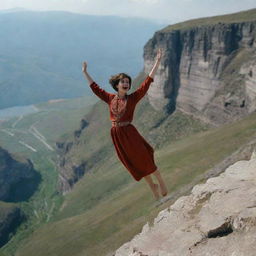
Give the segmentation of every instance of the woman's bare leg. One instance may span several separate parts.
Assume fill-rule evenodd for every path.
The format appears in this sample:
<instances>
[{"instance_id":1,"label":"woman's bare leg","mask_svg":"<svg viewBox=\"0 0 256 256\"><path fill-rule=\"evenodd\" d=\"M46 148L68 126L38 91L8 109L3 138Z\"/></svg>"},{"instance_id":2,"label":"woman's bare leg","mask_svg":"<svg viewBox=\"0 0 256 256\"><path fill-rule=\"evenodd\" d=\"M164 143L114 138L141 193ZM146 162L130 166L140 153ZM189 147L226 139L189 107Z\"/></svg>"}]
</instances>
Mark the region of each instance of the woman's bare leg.
<instances>
[{"instance_id":1,"label":"woman's bare leg","mask_svg":"<svg viewBox=\"0 0 256 256\"><path fill-rule=\"evenodd\" d=\"M160 185L161 191L162 196L166 196L168 192L167 188L163 179L162 178L161 174L160 174L159 170L157 170L154 172L153 173L157 179Z\"/></svg>"},{"instance_id":2,"label":"woman's bare leg","mask_svg":"<svg viewBox=\"0 0 256 256\"><path fill-rule=\"evenodd\" d=\"M155 197L155 199L159 199L159 185L154 183L151 176L149 175L147 176L144 177L144 178L150 187Z\"/></svg>"}]
</instances>

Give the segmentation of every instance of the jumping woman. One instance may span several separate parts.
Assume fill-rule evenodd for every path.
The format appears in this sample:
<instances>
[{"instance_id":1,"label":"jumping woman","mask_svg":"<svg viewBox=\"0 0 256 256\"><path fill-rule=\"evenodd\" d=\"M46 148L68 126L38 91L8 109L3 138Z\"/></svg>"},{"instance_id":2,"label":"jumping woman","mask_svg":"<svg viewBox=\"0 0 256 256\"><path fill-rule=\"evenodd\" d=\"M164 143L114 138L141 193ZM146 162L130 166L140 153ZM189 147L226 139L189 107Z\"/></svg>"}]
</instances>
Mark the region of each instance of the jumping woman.
<instances>
[{"instance_id":1,"label":"jumping woman","mask_svg":"<svg viewBox=\"0 0 256 256\"><path fill-rule=\"evenodd\" d=\"M156 72L160 63L162 55L162 51L159 49L157 54L155 63L151 71L144 81L136 91L128 95L127 93L131 87L131 83L132 81L130 76L124 73L122 73L112 76L109 81L113 88L118 93L112 94L107 92L96 84L87 71L87 63L83 62L82 70L93 92L102 100L108 104L110 112L110 120L112 121L111 136L117 155L122 163L128 170L134 179L138 181L144 178L149 185L154 195L155 199L159 199L160 195L165 196L167 195L167 188L154 161L154 150L146 141L132 124L133 115L136 105L144 96L148 90L150 85L153 81ZM159 184L153 182L151 174L155 176Z\"/></svg>"}]
</instances>

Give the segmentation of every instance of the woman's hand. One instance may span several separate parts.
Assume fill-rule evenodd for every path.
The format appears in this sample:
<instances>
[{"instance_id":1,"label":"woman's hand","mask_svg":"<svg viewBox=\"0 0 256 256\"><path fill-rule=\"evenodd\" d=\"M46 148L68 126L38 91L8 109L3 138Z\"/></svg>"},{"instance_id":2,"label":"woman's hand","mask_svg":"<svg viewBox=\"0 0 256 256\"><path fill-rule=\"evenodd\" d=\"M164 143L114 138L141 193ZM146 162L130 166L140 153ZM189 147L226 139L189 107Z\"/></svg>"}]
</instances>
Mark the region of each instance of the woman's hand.
<instances>
[{"instance_id":1,"label":"woman's hand","mask_svg":"<svg viewBox=\"0 0 256 256\"><path fill-rule=\"evenodd\" d=\"M82 68L82 72L84 72L84 74L87 70L87 63L85 62L83 62Z\"/></svg>"},{"instance_id":2,"label":"woman's hand","mask_svg":"<svg viewBox=\"0 0 256 256\"><path fill-rule=\"evenodd\" d=\"M93 80L89 74L88 75L87 68L87 62L83 62L82 67L82 72L84 73L85 77L87 80L89 84L89 85L93 83Z\"/></svg>"},{"instance_id":3,"label":"woman's hand","mask_svg":"<svg viewBox=\"0 0 256 256\"><path fill-rule=\"evenodd\" d=\"M160 47L157 52L156 60L159 61L161 60L163 51L162 50Z\"/></svg>"},{"instance_id":4,"label":"woman's hand","mask_svg":"<svg viewBox=\"0 0 256 256\"><path fill-rule=\"evenodd\" d=\"M152 69L149 74L150 77L153 78L154 78L156 72L160 64L160 63L162 56L163 52L162 54L162 49L159 48L157 52L156 60L154 65Z\"/></svg>"}]
</instances>

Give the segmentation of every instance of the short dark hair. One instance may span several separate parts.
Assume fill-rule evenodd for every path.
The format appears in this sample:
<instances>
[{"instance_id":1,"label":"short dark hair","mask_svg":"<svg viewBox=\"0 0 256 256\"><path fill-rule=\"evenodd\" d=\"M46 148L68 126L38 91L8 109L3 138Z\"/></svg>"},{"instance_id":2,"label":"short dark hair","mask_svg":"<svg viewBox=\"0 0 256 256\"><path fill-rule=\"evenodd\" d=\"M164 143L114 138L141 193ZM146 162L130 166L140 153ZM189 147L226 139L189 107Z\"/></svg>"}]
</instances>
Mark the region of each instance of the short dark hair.
<instances>
[{"instance_id":1,"label":"short dark hair","mask_svg":"<svg viewBox=\"0 0 256 256\"><path fill-rule=\"evenodd\" d=\"M118 91L117 87L116 87L121 79L126 78L130 79L129 80L129 88L130 90L132 80L130 76L124 73L121 73L111 76L111 79L110 77L109 82L115 91Z\"/></svg>"}]
</instances>

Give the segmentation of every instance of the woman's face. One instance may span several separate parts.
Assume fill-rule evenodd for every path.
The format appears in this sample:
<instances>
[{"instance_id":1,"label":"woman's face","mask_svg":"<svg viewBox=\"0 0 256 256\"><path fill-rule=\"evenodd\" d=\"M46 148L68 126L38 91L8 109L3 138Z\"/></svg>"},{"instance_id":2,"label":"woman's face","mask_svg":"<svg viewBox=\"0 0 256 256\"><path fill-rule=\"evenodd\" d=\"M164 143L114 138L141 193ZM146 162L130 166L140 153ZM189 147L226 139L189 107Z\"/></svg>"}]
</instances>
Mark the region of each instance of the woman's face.
<instances>
[{"instance_id":1,"label":"woman's face","mask_svg":"<svg viewBox=\"0 0 256 256\"><path fill-rule=\"evenodd\" d=\"M128 91L130 88L129 79L125 77L125 78L120 79L118 84L117 86L118 92L128 92Z\"/></svg>"}]
</instances>

